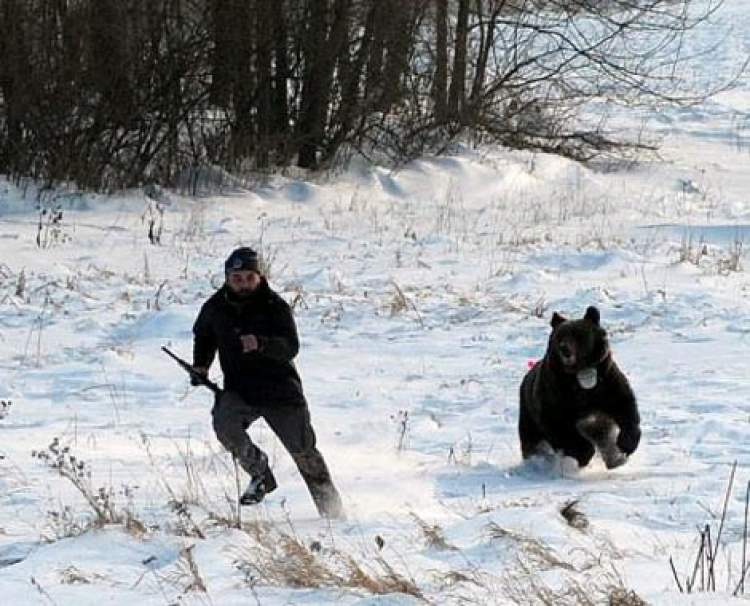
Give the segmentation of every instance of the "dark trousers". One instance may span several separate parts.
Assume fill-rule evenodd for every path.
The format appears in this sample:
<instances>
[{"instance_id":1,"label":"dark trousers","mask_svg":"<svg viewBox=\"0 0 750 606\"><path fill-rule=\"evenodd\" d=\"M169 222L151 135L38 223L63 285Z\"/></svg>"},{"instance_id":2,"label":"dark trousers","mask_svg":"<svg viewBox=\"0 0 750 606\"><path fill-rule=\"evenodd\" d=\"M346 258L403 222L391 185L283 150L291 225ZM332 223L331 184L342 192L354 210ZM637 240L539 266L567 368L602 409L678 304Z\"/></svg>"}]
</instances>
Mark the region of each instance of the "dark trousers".
<instances>
[{"instance_id":1,"label":"dark trousers","mask_svg":"<svg viewBox=\"0 0 750 606\"><path fill-rule=\"evenodd\" d=\"M316 437L311 424L309 410L304 400L297 406L283 405L251 406L236 392L224 391L217 400L212 411L213 427L219 441L237 460L240 466L253 478L269 472L267 455L252 442L247 432L248 427L259 418L263 418L292 457L307 486L320 515L326 517L341 517L343 513L340 497L333 483L325 461L316 446Z\"/></svg>"}]
</instances>

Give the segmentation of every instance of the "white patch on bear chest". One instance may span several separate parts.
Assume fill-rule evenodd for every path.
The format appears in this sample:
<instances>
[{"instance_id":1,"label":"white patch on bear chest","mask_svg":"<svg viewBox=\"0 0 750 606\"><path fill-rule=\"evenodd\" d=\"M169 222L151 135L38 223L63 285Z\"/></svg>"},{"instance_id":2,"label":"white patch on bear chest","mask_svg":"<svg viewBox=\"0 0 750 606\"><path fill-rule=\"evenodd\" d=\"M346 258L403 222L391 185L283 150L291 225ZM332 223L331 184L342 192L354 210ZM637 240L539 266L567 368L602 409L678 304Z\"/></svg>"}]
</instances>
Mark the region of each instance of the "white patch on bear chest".
<instances>
[{"instance_id":1,"label":"white patch on bear chest","mask_svg":"<svg viewBox=\"0 0 750 606\"><path fill-rule=\"evenodd\" d=\"M587 390L592 389L596 386L597 382L597 371L595 367L590 368L586 368L579 371L576 375L577 380L582 388Z\"/></svg>"}]
</instances>

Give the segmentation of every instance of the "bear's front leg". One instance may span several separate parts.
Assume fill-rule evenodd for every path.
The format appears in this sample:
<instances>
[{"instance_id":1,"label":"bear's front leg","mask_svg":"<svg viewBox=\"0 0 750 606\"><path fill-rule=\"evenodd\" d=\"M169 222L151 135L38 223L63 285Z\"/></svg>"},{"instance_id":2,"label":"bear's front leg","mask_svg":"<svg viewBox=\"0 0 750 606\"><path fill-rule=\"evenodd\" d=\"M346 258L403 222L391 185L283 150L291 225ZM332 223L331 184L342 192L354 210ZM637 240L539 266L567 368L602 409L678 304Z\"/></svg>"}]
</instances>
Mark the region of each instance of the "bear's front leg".
<instances>
[{"instance_id":1,"label":"bear's front leg","mask_svg":"<svg viewBox=\"0 0 750 606\"><path fill-rule=\"evenodd\" d=\"M632 425L620 425L620 432L617 438L617 446L628 456L634 452L638 446L641 436L641 431L638 425L634 424Z\"/></svg>"},{"instance_id":2,"label":"bear's front leg","mask_svg":"<svg viewBox=\"0 0 750 606\"><path fill-rule=\"evenodd\" d=\"M618 445L618 437L620 433L620 428L610 416L602 413L593 413L577 421L576 428L600 453L608 469L612 469L623 465L627 460L627 456Z\"/></svg>"},{"instance_id":3,"label":"bear's front leg","mask_svg":"<svg viewBox=\"0 0 750 606\"><path fill-rule=\"evenodd\" d=\"M579 467L585 467L593 457L596 451L592 443L579 434L570 434L562 446L563 455L574 458L578 463Z\"/></svg>"}]
</instances>

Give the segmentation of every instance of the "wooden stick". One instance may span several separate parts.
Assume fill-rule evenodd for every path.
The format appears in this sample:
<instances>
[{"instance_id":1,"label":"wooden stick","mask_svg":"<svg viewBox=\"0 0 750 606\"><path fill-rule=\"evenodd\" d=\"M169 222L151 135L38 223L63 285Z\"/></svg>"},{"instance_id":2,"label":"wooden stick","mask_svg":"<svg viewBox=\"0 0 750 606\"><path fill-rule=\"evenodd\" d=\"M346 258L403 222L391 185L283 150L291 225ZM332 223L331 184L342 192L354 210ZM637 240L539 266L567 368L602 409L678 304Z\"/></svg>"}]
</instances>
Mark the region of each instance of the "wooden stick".
<instances>
[{"instance_id":1,"label":"wooden stick","mask_svg":"<svg viewBox=\"0 0 750 606\"><path fill-rule=\"evenodd\" d=\"M736 596L740 589L740 587L744 587L744 580L747 574L747 573L750 569L750 561L744 569L743 569L740 581L736 587L733 593L733 596Z\"/></svg>"},{"instance_id":2,"label":"wooden stick","mask_svg":"<svg viewBox=\"0 0 750 606\"><path fill-rule=\"evenodd\" d=\"M729 500L733 485L737 464L737 460L735 460L732 467L723 506L721 518L714 549L712 553L709 575L714 592L715 590L715 572L714 568L717 554L720 547L720 542L727 511Z\"/></svg>"},{"instance_id":3,"label":"wooden stick","mask_svg":"<svg viewBox=\"0 0 750 606\"><path fill-rule=\"evenodd\" d=\"M710 572L712 568L712 555L713 551L710 525L706 524L707 542L707 548L705 553L706 557L706 564L707 568L706 575L706 591L711 591L711 574Z\"/></svg>"},{"instance_id":4,"label":"wooden stick","mask_svg":"<svg viewBox=\"0 0 750 606\"><path fill-rule=\"evenodd\" d=\"M237 528L240 529L242 528L242 518L241 495L240 477L239 468L237 457L233 455L232 457L234 469L235 480L236 496L237 496L236 500Z\"/></svg>"},{"instance_id":5,"label":"wooden stick","mask_svg":"<svg viewBox=\"0 0 750 606\"><path fill-rule=\"evenodd\" d=\"M745 584L744 582L745 578L745 573L747 569L746 561L748 533L748 511L750 503L750 481L748 481L745 500L745 501L743 536L742 557L742 574L740 582L740 590L742 594L744 594Z\"/></svg>"},{"instance_id":6,"label":"wooden stick","mask_svg":"<svg viewBox=\"0 0 750 606\"><path fill-rule=\"evenodd\" d=\"M679 580L678 575L676 571L672 557L670 555L669 561L671 569L673 573L674 578L680 592L680 593L684 593L683 587L682 586Z\"/></svg>"},{"instance_id":7,"label":"wooden stick","mask_svg":"<svg viewBox=\"0 0 750 606\"><path fill-rule=\"evenodd\" d=\"M698 569L703 558L704 551L706 539L705 533L702 531L700 531L700 535L701 539L699 550L696 558L692 575L691 579L688 580L686 584L687 592L691 593L692 588L694 585Z\"/></svg>"}]
</instances>

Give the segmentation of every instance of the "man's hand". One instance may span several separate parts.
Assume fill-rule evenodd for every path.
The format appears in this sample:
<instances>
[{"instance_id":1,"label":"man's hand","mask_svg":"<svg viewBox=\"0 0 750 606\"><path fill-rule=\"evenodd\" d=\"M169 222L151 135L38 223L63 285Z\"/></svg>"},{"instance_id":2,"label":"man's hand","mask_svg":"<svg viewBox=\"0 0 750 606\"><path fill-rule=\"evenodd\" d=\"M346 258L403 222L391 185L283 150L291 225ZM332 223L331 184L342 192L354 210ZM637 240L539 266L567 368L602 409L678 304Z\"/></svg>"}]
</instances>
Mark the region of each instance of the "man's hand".
<instances>
[{"instance_id":1,"label":"man's hand","mask_svg":"<svg viewBox=\"0 0 750 606\"><path fill-rule=\"evenodd\" d=\"M196 373L206 378L208 374L208 369L204 367L200 367L194 366L194 369ZM193 386L198 386L202 384L199 379L195 376L191 374L190 379L190 384Z\"/></svg>"},{"instance_id":2,"label":"man's hand","mask_svg":"<svg viewBox=\"0 0 750 606\"><path fill-rule=\"evenodd\" d=\"M257 351L259 347L258 338L254 335L251 334L247 335L241 335L240 338L242 345L243 353L247 353Z\"/></svg>"}]
</instances>

